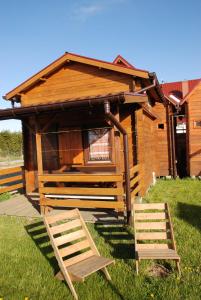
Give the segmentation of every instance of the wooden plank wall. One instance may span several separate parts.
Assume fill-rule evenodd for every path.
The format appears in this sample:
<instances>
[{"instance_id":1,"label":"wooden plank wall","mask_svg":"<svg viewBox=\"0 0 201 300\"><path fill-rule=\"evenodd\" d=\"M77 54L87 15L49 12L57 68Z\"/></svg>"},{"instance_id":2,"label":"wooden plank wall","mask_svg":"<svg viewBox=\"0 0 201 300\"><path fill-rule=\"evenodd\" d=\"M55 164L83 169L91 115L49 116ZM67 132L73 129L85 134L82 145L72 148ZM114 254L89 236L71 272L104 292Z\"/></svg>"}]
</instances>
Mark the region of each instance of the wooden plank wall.
<instances>
[{"instance_id":1,"label":"wooden plank wall","mask_svg":"<svg viewBox=\"0 0 201 300\"><path fill-rule=\"evenodd\" d=\"M201 121L201 82L190 96L188 100L188 110L189 130L188 134L189 148L189 170L190 176L200 176L201 174L201 127L199 128L195 128L194 121Z\"/></svg>"},{"instance_id":2,"label":"wooden plank wall","mask_svg":"<svg viewBox=\"0 0 201 300\"><path fill-rule=\"evenodd\" d=\"M138 162L142 167L141 173L143 174L143 177L141 181L141 195L144 196L149 187L153 182L153 172L156 172L156 165L157 160L156 153L156 138L155 121L146 114L143 110L144 109L140 109L136 111L137 133L138 138L137 141L137 150Z\"/></svg>"},{"instance_id":3,"label":"wooden plank wall","mask_svg":"<svg viewBox=\"0 0 201 300\"><path fill-rule=\"evenodd\" d=\"M44 103L66 101L64 100L80 97L85 97L118 92L129 91L133 84L132 76L98 68L92 66L88 66L84 64L76 63L72 63L66 65L46 79L42 81L38 82L38 84L22 94L21 99L22 106L33 105Z\"/></svg>"},{"instance_id":4,"label":"wooden plank wall","mask_svg":"<svg viewBox=\"0 0 201 300\"><path fill-rule=\"evenodd\" d=\"M159 118L156 122L156 136L157 140L156 147L157 162L156 169L156 176L165 176L169 175L169 166L168 139L167 125L166 114L166 109L162 103L155 103L155 106L153 107L153 111L157 114ZM164 129L157 128L159 124L164 124Z\"/></svg>"}]
</instances>

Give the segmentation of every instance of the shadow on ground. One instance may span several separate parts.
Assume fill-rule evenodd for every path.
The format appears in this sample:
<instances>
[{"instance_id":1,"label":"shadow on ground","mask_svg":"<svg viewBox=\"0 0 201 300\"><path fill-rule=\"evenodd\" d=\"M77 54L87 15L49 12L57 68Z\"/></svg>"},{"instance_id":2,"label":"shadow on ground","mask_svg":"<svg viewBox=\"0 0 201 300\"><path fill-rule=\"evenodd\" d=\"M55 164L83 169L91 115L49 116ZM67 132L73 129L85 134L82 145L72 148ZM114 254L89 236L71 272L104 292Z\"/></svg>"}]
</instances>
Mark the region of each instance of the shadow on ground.
<instances>
[{"instance_id":1,"label":"shadow on ground","mask_svg":"<svg viewBox=\"0 0 201 300\"><path fill-rule=\"evenodd\" d=\"M199 230L201 231L201 206L197 205L194 205L181 202L178 202L177 206L178 212L178 216L181 220L182 219Z\"/></svg>"},{"instance_id":2,"label":"shadow on ground","mask_svg":"<svg viewBox=\"0 0 201 300\"><path fill-rule=\"evenodd\" d=\"M106 224L95 223L94 226L95 229L101 237L103 237L106 244L110 244L109 245L112 249L111 255L115 258L122 259L134 259L135 257L133 234L131 232L128 227L124 226L121 224L116 223L116 224Z\"/></svg>"},{"instance_id":3,"label":"shadow on ground","mask_svg":"<svg viewBox=\"0 0 201 300\"><path fill-rule=\"evenodd\" d=\"M41 252L45 257L53 269L55 274L59 271L59 269L57 261L53 253L53 250L51 244L50 244L48 235L45 227L43 222L41 221L37 221L33 223L26 226L25 227L26 230L29 235L33 241L35 245Z\"/></svg>"}]
</instances>

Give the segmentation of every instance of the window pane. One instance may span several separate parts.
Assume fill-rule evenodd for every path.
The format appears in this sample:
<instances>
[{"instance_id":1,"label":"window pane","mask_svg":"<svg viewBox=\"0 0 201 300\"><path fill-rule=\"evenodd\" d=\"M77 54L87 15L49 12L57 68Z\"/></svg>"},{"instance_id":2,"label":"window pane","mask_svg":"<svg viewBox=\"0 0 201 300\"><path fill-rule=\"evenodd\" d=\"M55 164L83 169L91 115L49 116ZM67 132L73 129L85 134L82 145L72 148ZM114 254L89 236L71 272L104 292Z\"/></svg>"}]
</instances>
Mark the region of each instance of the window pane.
<instances>
[{"instance_id":1,"label":"window pane","mask_svg":"<svg viewBox=\"0 0 201 300\"><path fill-rule=\"evenodd\" d=\"M88 132L89 152L89 161L110 161L110 156L109 137L109 129L102 128L104 129L97 129L89 130Z\"/></svg>"}]
</instances>

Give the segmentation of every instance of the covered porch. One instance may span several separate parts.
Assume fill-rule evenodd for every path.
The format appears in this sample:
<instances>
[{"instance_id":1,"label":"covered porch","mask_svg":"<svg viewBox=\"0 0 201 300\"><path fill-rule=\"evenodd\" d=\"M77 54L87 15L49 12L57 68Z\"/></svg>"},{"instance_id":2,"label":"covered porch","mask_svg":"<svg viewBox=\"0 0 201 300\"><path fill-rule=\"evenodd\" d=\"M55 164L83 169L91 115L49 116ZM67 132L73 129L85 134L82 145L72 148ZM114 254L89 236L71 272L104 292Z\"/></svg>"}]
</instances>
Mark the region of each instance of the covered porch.
<instances>
[{"instance_id":1,"label":"covered porch","mask_svg":"<svg viewBox=\"0 0 201 300\"><path fill-rule=\"evenodd\" d=\"M44 213L52 207L72 207L106 209L112 209L119 212L126 212L128 221L131 214L131 200L140 192L142 185L142 167L137 163L135 150L136 146L133 134L130 113L124 111L123 103L127 100L127 94L123 93L116 95L108 95L93 99L78 100L70 102L17 108L6 110L7 116L4 111L4 118L16 118L22 120L24 151L24 169L23 173L25 193L29 195L35 192L39 193L41 211ZM132 106L134 114L137 107ZM131 102L131 94L128 98ZM134 95L133 101L137 100Z\"/></svg>"}]
</instances>

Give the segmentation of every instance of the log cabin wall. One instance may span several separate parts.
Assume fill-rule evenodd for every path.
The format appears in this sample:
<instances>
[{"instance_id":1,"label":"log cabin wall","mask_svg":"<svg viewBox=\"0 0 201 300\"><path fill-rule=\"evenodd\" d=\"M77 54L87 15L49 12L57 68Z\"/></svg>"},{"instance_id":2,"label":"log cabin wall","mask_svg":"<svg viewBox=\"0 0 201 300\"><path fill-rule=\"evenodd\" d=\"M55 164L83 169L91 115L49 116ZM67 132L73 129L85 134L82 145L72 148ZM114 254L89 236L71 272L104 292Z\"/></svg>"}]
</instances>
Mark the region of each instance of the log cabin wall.
<instances>
[{"instance_id":1,"label":"log cabin wall","mask_svg":"<svg viewBox=\"0 0 201 300\"><path fill-rule=\"evenodd\" d=\"M157 141L155 146L156 146L157 163L156 172L156 176L160 177L161 176L165 176L169 175L169 160L168 139L168 128L166 112L166 107L161 103L155 103L155 107L154 105L153 110L158 116L158 118L156 122L156 135Z\"/></svg>"},{"instance_id":2,"label":"log cabin wall","mask_svg":"<svg viewBox=\"0 0 201 300\"><path fill-rule=\"evenodd\" d=\"M133 81L132 76L125 74L115 72L110 70L106 70L91 66L86 65L84 64L76 63L68 63L59 70L58 70L42 81L41 81L34 87L29 90L24 92L21 96L21 105L24 106L35 105L53 102L60 102L68 100L68 99L84 97L93 96L104 94L128 91L132 89Z\"/></svg>"},{"instance_id":3,"label":"log cabin wall","mask_svg":"<svg viewBox=\"0 0 201 300\"><path fill-rule=\"evenodd\" d=\"M189 175L192 176L200 176L201 174L201 112L201 83L199 83L199 84L194 90L187 100L188 110L188 137L187 139L189 143L189 148L188 146L189 151L188 155L189 165Z\"/></svg>"},{"instance_id":4,"label":"log cabin wall","mask_svg":"<svg viewBox=\"0 0 201 300\"><path fill-rule=\"evenodd\" d=\"M143 176L142 183L141 195L144 196L149 187L153 182L153 172L156 172L157 166L157 159L158 159L155 146L157 141L156 130L155 131L156 123L154 119L152 118L141 108L136 111L137 136L137 150L138 164L142 164L142 169L141 171Z\"/></svg>"}]
</instances>

